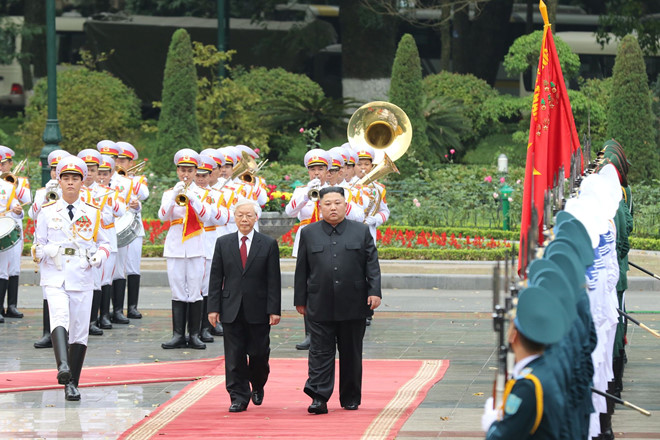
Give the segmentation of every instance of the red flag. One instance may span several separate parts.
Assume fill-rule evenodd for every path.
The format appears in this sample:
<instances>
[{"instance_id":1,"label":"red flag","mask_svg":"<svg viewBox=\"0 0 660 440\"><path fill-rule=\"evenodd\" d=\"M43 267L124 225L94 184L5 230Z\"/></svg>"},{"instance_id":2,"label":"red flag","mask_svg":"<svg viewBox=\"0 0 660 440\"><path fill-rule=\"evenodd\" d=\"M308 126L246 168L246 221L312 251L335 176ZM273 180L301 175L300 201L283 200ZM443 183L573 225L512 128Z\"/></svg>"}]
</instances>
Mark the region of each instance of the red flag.
<instances>
[{"instance_id":1,"label":"red flag","mask_svg":"<svg viewBox=\"0 0 660 440\"><path fill-rule=\"evenodd\" d=\"M527 246L533 207L537 214L537 224L531 226L537 228L539 245L543 240L542 230L544 209L544 196L547 190L553 187L554 180L563 169L564 177L568 178L570 174L571 157L577 149L580 159L581 153L578 136L562 72L548 20L546 5L540 0L539 8L544 19L543 39L536 77L528 142L523 198L518 273L524 278L527 261Z\"/></svg>"},{"instance_id":2,"label":"red flag","mask_svg":"<svg viewBox=\"0 0 660 440\"><path fill-rule=\"evenodd\" d=\"M185 217L183 223L183 229L182 242L184 242L188 239L198 235L202 233L203 229L203 225L189 202L186 206L186 210Z\"/></svg>"}]
</instances>

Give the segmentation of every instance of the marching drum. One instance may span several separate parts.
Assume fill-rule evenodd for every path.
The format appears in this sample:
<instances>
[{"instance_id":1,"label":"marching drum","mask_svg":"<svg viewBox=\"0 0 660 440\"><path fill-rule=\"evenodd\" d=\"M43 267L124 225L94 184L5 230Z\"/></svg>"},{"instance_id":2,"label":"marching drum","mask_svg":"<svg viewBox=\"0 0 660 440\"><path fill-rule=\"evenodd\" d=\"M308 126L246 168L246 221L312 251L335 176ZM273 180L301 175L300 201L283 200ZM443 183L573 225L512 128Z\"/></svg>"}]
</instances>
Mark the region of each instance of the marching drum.
<instances>
[{"instance_id":1,"label":"marching drum","mask_svg":"<svg viewBox=\"0 0 660 440\"><path fill-rule=\"evenodd\" d=\"M19 224L13 218L7 217L0 217L0 252L7 251L19 242L21 237L21 230Z\"/></svg>"},{"instance_id":2,"label":"marching drum","mask_svg":"<svg viewBox=\"0 0 660 440\"><path fill-rule=\"evenodd\" d=\"M124 215L115 221L115 226L117 234L117 244L118 248L124 247L128 245L137 238L140 228L140 218L134 213L127 210Z\"/></svg>"}]
</instances>

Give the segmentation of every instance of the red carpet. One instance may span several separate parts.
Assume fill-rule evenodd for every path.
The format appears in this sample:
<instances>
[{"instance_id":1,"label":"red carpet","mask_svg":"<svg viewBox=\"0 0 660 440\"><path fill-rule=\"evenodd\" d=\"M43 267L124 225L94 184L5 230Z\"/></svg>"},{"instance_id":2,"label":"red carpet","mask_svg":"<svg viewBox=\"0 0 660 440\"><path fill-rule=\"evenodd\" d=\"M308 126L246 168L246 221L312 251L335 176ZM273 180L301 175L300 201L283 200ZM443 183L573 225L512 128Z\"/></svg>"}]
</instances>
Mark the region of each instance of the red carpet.
<instances>
[{"instance_id":1,"label":"red carpet","mask_svg":"<svg viewBox=\"0 0 660 440\"><path fill-rule=\"evenodd\" d=\"M158 382L191 381L207 375L213 370L218 367L224 368L223 357L211 359L203 359L191 361L158 362L139 364L120 365L97 367L83 367L80 382L80 387L97 386L104 386ZM57 384L55 369L0 372L0 393L52 389L60 389L64 386Z\"/></svg>"},{"instance_id":2,"label":"red carpet","mask_svg":"<svg viewBox=\"0 0 660 440\"><path fill-rule=\"evenodd\" d=\"M340 407L338 399L338 378L333 396L328 403L329 415L312 415L307 413L307 406L312 402L302 391L307 375L307 359L271 359L271 374L265 390L264 403L258 407L251 404L245 413L228 413L230 401L224 385L224 366L219 366L206 377L189 385L173 398L123 434L120 439L178 438L267 439L393 439L406 420L421 402L430 388L441 379L449 365L449 361L431 360L364 360L362 405L358 411L346 411Z\"/></svg>"}]
</instances>

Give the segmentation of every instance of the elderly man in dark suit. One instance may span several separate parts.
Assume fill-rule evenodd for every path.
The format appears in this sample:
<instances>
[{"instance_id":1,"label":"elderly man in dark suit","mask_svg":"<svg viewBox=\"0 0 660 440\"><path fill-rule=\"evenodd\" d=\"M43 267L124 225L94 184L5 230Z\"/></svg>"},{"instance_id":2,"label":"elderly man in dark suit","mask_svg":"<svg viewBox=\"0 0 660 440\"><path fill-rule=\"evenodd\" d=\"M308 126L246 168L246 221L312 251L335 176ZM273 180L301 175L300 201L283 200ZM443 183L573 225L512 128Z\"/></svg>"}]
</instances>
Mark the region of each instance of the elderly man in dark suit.
<instances>
[{"instance_id":1,"label":"elderly man in dark suit","mask_svg":"<svg viewBox=\"0 0 660 440\"><path fill-rule=\"evenodd\" d=\"M281 275L279 261L279 250L276 240L253 230L258 217L259 207L252 201L243 199L236 204L234 214L238 231L217 238L211 269L208 302L208 319L213 327L220 320L224 328L224 342L226 387L231 399L230 413L246 411L250 398L255 405L261 405L264 395L264 388L269 374L270 326L279 324L281 312Z\"/></svg>"},{"instance_id":2,"label":"elderly man in dark suit","mask_svg":"<svg viewBox=\"0 0 660 440\"><path fill-rule=\"evenodd\" d=\"M294 304L298 312L307 316L311 338L308 362L308 378L303 391L314 400L308 409L308 413L323 414L328 413L327 402L333 392L335 372L335 350L339 350L339 381L340 405L347 410L357 410L361 402L362 362L362 346L368 312L378 307L381 301L381 278L376 247L367 225L346 219L346 203L343 187L326 187L320 191L320 208L323 220L309 225L302 230L296 265L294 288Z\"/></svg>"}]
</instances>

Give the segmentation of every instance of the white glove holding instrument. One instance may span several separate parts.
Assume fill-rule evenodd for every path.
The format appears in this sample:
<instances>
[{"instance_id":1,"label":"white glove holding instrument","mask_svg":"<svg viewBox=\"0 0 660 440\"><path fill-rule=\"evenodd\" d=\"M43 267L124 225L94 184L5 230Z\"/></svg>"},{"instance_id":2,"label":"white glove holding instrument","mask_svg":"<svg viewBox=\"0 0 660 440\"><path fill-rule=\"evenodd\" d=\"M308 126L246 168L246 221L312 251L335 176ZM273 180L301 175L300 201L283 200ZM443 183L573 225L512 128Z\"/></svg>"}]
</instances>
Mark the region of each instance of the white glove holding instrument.
<instances>
[{"instance_id":1,"label":"white glove holding instrument","mask_svg":"<svg viewBox=\"0 0 660 440\"><path fill-rule=\"evenodd\" d=\"M498 420L498 415L499 411L493 408L493 398L489 397L486 401L484 408L484 413L481 419L481 426L483 431L486 432L489 430L492 423Z\"/></svg>"}]
</instances>

